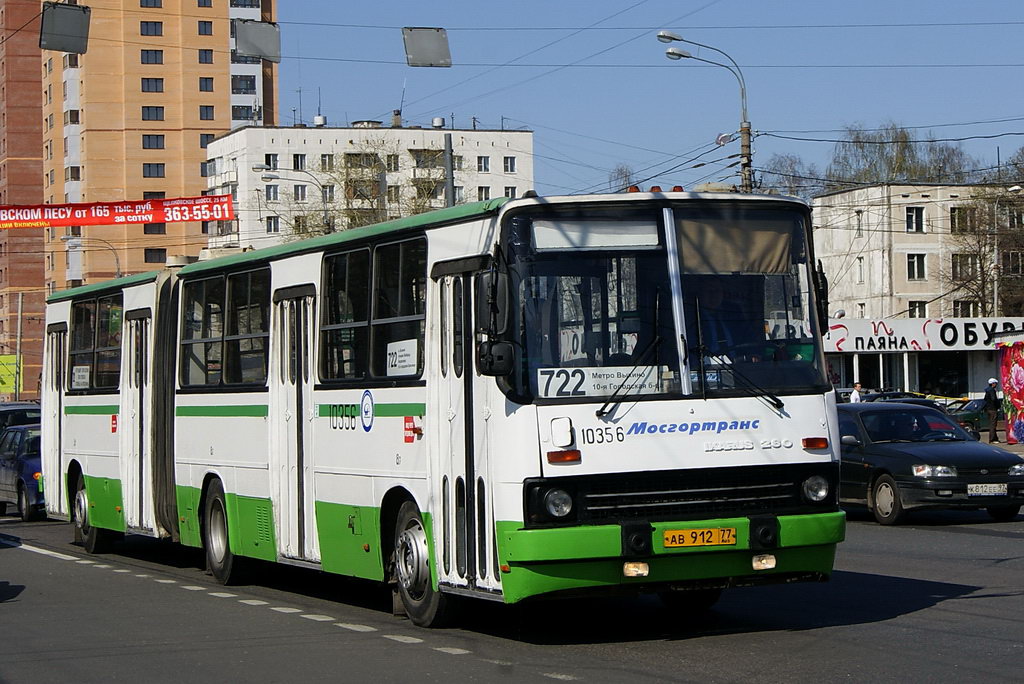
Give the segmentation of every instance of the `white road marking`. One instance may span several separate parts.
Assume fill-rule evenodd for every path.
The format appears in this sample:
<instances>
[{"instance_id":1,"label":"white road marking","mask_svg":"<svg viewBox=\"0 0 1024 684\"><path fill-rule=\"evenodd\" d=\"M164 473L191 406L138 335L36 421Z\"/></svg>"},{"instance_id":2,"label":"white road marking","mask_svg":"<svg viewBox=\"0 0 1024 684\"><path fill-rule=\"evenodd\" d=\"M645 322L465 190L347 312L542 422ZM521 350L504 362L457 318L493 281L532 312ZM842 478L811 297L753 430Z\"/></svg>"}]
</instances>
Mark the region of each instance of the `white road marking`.
<instances>
[{"instance_id":1,"label":"white road marking","mask_svg":"<svg viewBox=\"0 0 1024 684\"><path fill-rule=\"evenodd\" d=\"M336 620L333 617L324 615L314 614L305 614L300 617L313 621L322 622L326 622Z\"/></svg>"},{"instance_id":2,"label":"white road marking","mask_svg":"<svg viewBox=\"0 0 1024 684\"><path fill-rule=\"evenodd\" d=\"M115 573L128 573L131 571L127 569L116 569L112 571Z\"/></svg>"},{"instance_id":3,"label":"white road marking","mask_svg":"<svg viewBox=\"0 0 1024 684\"><path fill-rule=\"evenodd\" d=\"M76 563L81 564L95 564L96 562L97 561L86 559L80 559L76 561Z\"/></svg>"},{"instance_id":4,"label":"white road marking","mask_svg":"<svg viewBox=\"0 0 1024 684\"><path fill-rule=\"evenodd\" d=\"M135 577L142 578L148 578L151 576L148 574L136 574Z\"/></svg>"},{"instance_id":5,"label":"white road marking","mask_svg":"<svg viewBox=\"0 0 1024 684\"><path fill-rule=\"evenodd\" d=\"M76 560L76 557L41 548L10 541L4 539L0 539L0 545L8 546L12 548L19 548L28 551L62 560Z\"/></svg>"},{"instance_id":6,"label":"white road marking","mask_svg":"<svg viewBox=\"0 0 1024 684\"><path fill-rule=\"evenodd\" d=\"M450 647L434 647L433 650L453 655L463 655L471 653L471 651L465 649Z\"/></svg>"},{"instance_id":7,"label":"white road marking","mask_svg":"<svg viewBox=\"0 0 1024 684\"><path fill-rule=\"evenodd\" d=\"M384 638L395 641L401 643L410 644L417 643L421 643L424 641L418 638L409 636L401 635L382 635Z\"/></svg>"},{"instance_id":8,"label":"white road marking","mask_svg":"<svg viewBox=\"0 0 1024 684\"><path fill-rule=\"evenodd\" d=\"M173 584L177 583L177 580L169 579L156 579L155 582L165 584Z\"/></svg>"},{"instance_id":9,"label":"white road marking","mask_svg":"<svg viewBox=\"0 0 1024 684\"><path fill-rule=\"evenodd\" d=\"M111 565L107 564L98 564L93 566L96 568L101 569L108 569L112 567Z\"/></svg>"},{"instance_id":10,"label":"white road marking","mask_svg":"<svg viewBox=\"0 0 1024 684\"><path fill-rule=\"evenodd\" d=\"M562 681L574 681L580 678L572 675L558 673L542 673L542 676Z\"/></svg>"},{"instance_id":11,"label":"white road marking","mask_svg":"<svg viewBox=\"0 0 1024 684\"><path fill-rule=\"evenodd\" d=\"M180 587L185 590L194 591L202 591L206 589L206 587L195 585L184 585Z\"/></svg>"},{"instance_id":12,"label":"white road marking","mask_svg":"<svg viewBox=\"0 0 1024 684\"><path fill-rule=\"evenodd\" d=\"M238 602L248 605L253 606L257 606L268 605L268 602L256 599L242 599Z\"/></svg>"},{"instance_id":13,"label":"white road marking","mask_svg":"<svg viewBox=\"0 0 1024 684\"><path fill-rule=\"evenodd\" d=\"M353 631L360 632L374 632L378 630L373 627L366 625L346 623L336 623L335 627L336 626Z\"/></svg>"},{"instance_id":14,"label":"white road marking","mask_svg":"<svg viewBox=\"0 0 1024 684\"><path fill-rule=\"evenodd\" d=\"M282 613L288 614L301 612L301 610L297 608L285 607L272 607L271 610Z\"/></svg>"},{"instance_id":15,"label":"white road marking","mask_svg":"<svg viewBox=\"0 0 1024 684\"><path fill-rule=\"evenodd\" d=\"M232 598L237 597L237 594L230 593L226 592L210 592L209 595L214 597L221 598Z\"/></svg>"}]
</instances>

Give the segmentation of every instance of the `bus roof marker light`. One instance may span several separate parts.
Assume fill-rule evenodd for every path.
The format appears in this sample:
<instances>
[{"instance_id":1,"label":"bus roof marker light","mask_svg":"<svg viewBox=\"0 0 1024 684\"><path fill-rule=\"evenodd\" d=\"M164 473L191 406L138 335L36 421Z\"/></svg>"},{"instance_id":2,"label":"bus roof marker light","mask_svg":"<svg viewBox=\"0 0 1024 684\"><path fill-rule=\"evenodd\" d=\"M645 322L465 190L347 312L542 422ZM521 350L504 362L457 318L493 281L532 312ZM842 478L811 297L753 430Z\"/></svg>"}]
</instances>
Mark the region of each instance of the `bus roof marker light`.
<instances>
[{"instance_id":1,"label":"bus roof marker light","mask_svg":"<svg viewBox=\"0 0 1024 684\"><path fill-rule=\"evenodd\" d=\"M752 557L752 568L756 571L771 570L776 568L776 557L772 554L759 554Z\"/></svg>"}]
</instances>

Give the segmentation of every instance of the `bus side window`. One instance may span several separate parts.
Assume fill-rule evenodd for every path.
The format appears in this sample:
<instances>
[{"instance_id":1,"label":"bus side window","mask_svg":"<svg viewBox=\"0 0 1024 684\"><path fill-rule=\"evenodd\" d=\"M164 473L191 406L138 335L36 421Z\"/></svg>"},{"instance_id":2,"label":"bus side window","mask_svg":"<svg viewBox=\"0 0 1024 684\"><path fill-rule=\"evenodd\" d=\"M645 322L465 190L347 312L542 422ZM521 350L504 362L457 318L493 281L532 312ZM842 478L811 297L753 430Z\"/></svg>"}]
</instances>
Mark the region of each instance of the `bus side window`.
<instances>
[{"instance_id":1,"label":"bus side window","mask_svg":"<svg viewBox=\"0 0 1024 684\"><path fill-rule=\"evenodd\" d=\"M363 249L330 256L325 259L323 296L325 301L321 330L320 366L322 378L326 380L355 379L366 377L367 370L369 279L369 251Z\"/></svg>"},{"instance_id":2,"label":"bus side window","mask_svg":"<svg viewBox=\"0 0 1024 684\"><path fill-rule=\"evenodd\" d=\"M423 238L417 238L375 248L373 275L374 288L371 337L371 374L376 377L417 377L422 372L425 329L426 244Z\"/></svg>"}]
</instances>

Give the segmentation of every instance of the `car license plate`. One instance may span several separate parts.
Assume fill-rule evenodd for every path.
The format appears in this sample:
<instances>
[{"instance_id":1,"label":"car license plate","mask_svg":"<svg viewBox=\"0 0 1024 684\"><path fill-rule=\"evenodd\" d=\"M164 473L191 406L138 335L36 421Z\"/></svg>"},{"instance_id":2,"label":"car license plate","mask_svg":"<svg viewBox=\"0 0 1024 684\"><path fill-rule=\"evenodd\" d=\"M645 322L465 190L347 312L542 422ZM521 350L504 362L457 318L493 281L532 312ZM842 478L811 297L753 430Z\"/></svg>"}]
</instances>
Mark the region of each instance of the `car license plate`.
<instances>
[{"instance_id":1,"label":"car license plate","mask_svg":"<svg viewBox=\"0 0 1024 684\"><path fill-rule=\"evenodd\" d=\"M666 530L663 537L664 547L671 548L705 546L736 545L736 528L731 527L723 528L699 528L679 530Z\"/></svg>"},{"instance_id":2,"label":"car license plate","mask_svg":"<svg viewBox=\"0 0 1024 684\"><path fill-rule=\"evenodd\" d=\"M967 484L967 492L968 496L1000 495L1007 495L1007 483L992 483L990 484Z\"/></svg>"}]
</instances>

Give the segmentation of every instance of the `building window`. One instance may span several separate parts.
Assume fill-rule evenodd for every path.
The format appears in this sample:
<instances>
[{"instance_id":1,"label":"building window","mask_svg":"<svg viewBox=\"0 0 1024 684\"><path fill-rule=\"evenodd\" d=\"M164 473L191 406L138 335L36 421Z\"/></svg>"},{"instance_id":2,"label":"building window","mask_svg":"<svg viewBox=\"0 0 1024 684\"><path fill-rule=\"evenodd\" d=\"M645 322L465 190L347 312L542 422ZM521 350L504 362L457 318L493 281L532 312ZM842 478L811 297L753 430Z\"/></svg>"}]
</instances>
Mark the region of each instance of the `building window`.
<instances>
[{"instance_id":1,"label":"building window","mask_svg":"<svg viewBox=\"0 0 1024 684\"><path fill-rule=\"evenodd\" d=\"M81 166L69 166L65 168L65 181L81 181L82 179Z\"/></svg>"},{"instance_id":2,"label":"building window","mask_svg":"<svg viewBox=\"0 0 1024 684\"><path fill-rule=\"evenodd\" d=\"M967 280L973 280L977 278L979 271L978 267L979 263L977 254L952 254L951 274L952 280L956 282Z\"/></svg>"},{"instance_id":3,"label":"building window","mask_svg":"<svg viewBox=\"0 0 1024 684\"><path fill-rule=\"evenodd\" d=\"M144 259L145 263L166 263L166 248L145 248L144 253Z\"/></svg>"},{"instance_id":4,"label":"building window","mask_svg":"<svg viewBox=\"0 0 1024 684\"><path fill-rule=\"evenodd\" d=\"M140 7L145 8L158 8L162 7L162 0L140 0Z\"/></svg>"},{"instance_id":5,"label":"building window","mask_svg":"<svg viewBox=\"0 0 1024 684\"><path fill-rule=\"evenodd\" d=\"M160 121L164 120L164 107L160 106L142 106L142 120L149 121Z\"/></svg>"},{"instance_id":6,"label":"building window","mask_svg":"<svg viewBox=\"0 0 1024 684\"><path fill-rule=\"evenodd\" d=\"M198 35L213 35L213 22L206 20L198 20Z\"/></svg>"},{"instance_id":7,"label":"building window","mask_svg":"<svg viewBox=\"0 0 1024 684\"><path fill-rule=\"evenodd\" d=\"M971 318L978 317L980 308L978 302L973 300L953 300L953 317L960 318Z\"/></svg>"},{"instance_id":8,"label":"building window","mask_svg":"<svg viewBox=\"0 0 1024 684\"><path fill-rule=\"evenodd\" d=\"M864 266L864 256L859 256L856 260L856 283L864 283L865 279Z\"/></svg>"},{"instance_id":9,"label":"building window","mask_svg":"<svg viewBox=\"0 0 1024 684\"><path fill-rule=\"evenodd\" d=\"M911 233L924 233L924 207L906 207L906 232Z\"/></svg>"},{"instance_id":10,"label":"building window","mask_svg":"<svg viewBox=\"0 0 1024 684\"><path fill-rule=\"evenodd\" d=\"M1024 252L1016 251L1012 251L1003 254L1003 275L1008 275L1017 276L1024 275Z\"/></svg>"},{"instance_id":11,"label":"building window","mask_svg":"<svg viewBox=\"0 0 1024 684\"><path fill-rule=\"evenodd\" d=\"M976 221L976 210L972 207L956 206L958 207L950 207L950 232L960 234L975 231Z\"/></svg>"},{"instance_id":12,"label":"building window","mask_svg":"<svg viewBox=\"0 0 1024 684\"><path fill-rule=\"evenodd\" d=\"M479 186L477 196L478 201L485 201L490 199L490 187L486 186Z\"/></svg>"},{"instance_id":13,"label":"building window","mask_svg":"<svg viewBox=\"0 0 1024 684\"><path fill-rule=\"evenodd\" d=\"M143 199L147 200L162 199L166 198L166 193L162 191L143 191Z\"/></svg>"},{"instance_id":14,"label":"building window","mask_svg":"<svg viewBox=\"0 0 1024 684\"><path fill-rule=\"evenodd\" d=\"M267 201L279 201L279 186L275 184L273 185L266 185L264 191L265 189L265 196Z\"/></svg>"},{"instance_id":15,"label":"building window","mask_svg":"<svg viewBox=\"0 0 1024 684\"><path fill-rule=\"evenodd\" d=\"M252 106L244 105L232 105L232 120L254 120L254 109Z\"/></svg>"},{"instance_id":16,"label":"building window","mask_svg":"<svg viewBox=\"0 0 1024 684\"><path fill-rule=\"evenodd\" d=\"M200 147L204 149L208 147L209 143L212 142L215 137L215 134L206 133L202 133L199 137L199 141Z\"/></svg>"},{"instance_id":17,"label":"building window","mask_svg":"<svg viewBox=\"0 0 1024 684\"><path fill-rule=\"evenodd\" d=\"M254 94L257 92L256 75L231 75L231 82L232 94Z\"/></svg>"},{"instance_id":18,"label":"building window","mask_svg":"<svg viewBox=\"0 0 1024 684\"><path fill-rule=\"evenodd\" d=\"M925 260L926 254L907 254L907 276L908 280L913 280L921 281L926 280Z\"/></svg>"},{"instance_id":19,"label":"building window","mask_svg":"<svg viewBox=\"0 0 1024 684\"><path fill-rule=\"evenodd\" d=\"M280 233L280 218L277 216L269 216L265 218L266 229L266 233Z\"/></svg>"},{"instance_id":20,"label":"building window","mask_svg":"<svg viewBox=\"0 0 1024 684\"><path fill-rule=\"evenodd\" d=\"M489 156L477 156L477 172L490 172L490 160Z\"/></svg>"},{"instance_id":21,"label":"building window","mask_svg":"<svg viewBox=\"0 0 1024 684\"><path fill-rule=\"evenodd\" d=\"M325 185L321 187L322 201L325 203L330 203L334 201L335 195L335 185Z\"/></svg>"},{"instance_id":22,"label":"building window","mask_svg":"<svg viewBox=\"0 0 1024 684\"><path fill-rule=\"evenodd\" d=\"M214 53L212 49L198 49L198 62L201 64L214 64Z\"/></svg>"},{"instance_id":23,"label":"building window","mask_svg":"<svg viewBox=\"0 0 1024 684\"><path fill-rule=\"evenodd\" d=\"M80 116L80 110L75 109L73 110L68 110L64 112L64 121L65 125L77 125L81 123Z\"/></svg>"},{"instance_id":24,"label":"building window","mask_svg":"<svg viewBox=\"0 0 1024 684\"><path fill-rule=\"evenodd\" d=\"M927 301L910 301L908 304L908 318L927 318Z\"/></svg>"},{"instance_id":25,"label":"building window","mask_svg":"<svg viewBox=\"0 0 1024 684\"><path fill-rule=\"evenodd\" d=\"M863 237L863 210L855 210L855 237Z\"/></svg>"},{"instance_id":26,"label":"building window","mask_svg":"<svg viewBox=\"0 0 1024 684\"><path fill-rule=\"evenodd\" d=\"M416 168L443 168L443 150L421 149L412 149L410 151L414 159L414 164Z\"/></svg>"},{"instance_id":27,"label":"building window","mask_svg":"<svg viewBox=\"0 0 1024 684\"><path fill-rule=\"evenodd\" d=\"M148 178L161 178L165 177L165 164L161 163L143 163L143 177Z\"/></svg>"},{"instance_id":28,"label":"building window","mask_svg":"<svg viewBox=\"0 0 1024 684\"><path fill-rule=\"evenodd\" d=\"M199 116L200 120L214 120L214 106L210 105L199 105Z\"/></svg>"},{"instance_id":29,"label":"building window","mask_svg":"<svg viewBox=\"0 0 1024 684\"><path fill-rule=\"evenodd\" d=\"M163 36L163 23L159 21L140 21L140 34L144 36Z\"/></svg>"},{"instance_id":30,"label":"building window","mask_svg":"<svg viewBox=\"0 0 1024 684\"><path fill-rule=\"evenodd\" d=\"M231 52L231 62L237 64L261 64L261 58L257 56L239 55L236 50L232 49Z\"/></svg>"},{"instance_id":31,"label":"building window","mask_svg":"<svg viewBox=\"0 0 1024 684\"><path fill-rule=\"evenodd\" d=\"M164 78L141 78L141 88L142 92L164 92Z\"/></svg>"},{"instance_id":32,"label":"building window","mask_svg":"<svg viewBox=\"0 0 1024 684\"><path fill-rule=\"evenodd\" d=\"M207 8L212 7L212 0L198 0L197 2L197 6Z\"/></svg>"},{"instance_id":33,"label":"building window","mask_svg":"<svg viewBox=\"0 0 1024 684\"><path fill-rule=\"evenodd\" d=\"M320 170L324 172L328 172L333 170L334 166L334 154L320 154Z\"/></svg>"},{"instance_id":34,"label":"building window","mask_svg":"<svg viewBox=\"0 0 1024 684\"><path fill-rule=\"evenodd\" d=\"M142 149L165 149L165 136L161 134L144 134L142 137Z\"/></svg>"},{"instance_id":35,"label":"building window","mask_svg":"<svg viewBox=\"0 0 1024 684\"><path fill-rule=\"evenodd\" d=\"M504 186L504 196L508 198L515 198L517 190L516 186Z\"/></svg>"},{"instance_id":36,"label":"building window","mask_svg":"<svg viewBox=\"0 0 1024 684\"><path fill-rule=\"evenodd\" d=\"M516 173L516 157L512 156L504 156L503 167L505 173Z\"/></svg>"},{"instance_id":37,"label":"building window","mask_svg":"<svg viewBox=\"0 0 1024 684\"><path fill-rule=\"evenodd\" d=\"M465 194L463 186L454 186L454 201L456 204L465 202Z\"/></svg>"},{"instance_id":38,"label":"building window","mask_svg":"<svg viewBox=\"0 0 1024 684\"><path fill-rule=\"evenodd\" d=\"M293 188L293 199L296 201L306 201L306 185L302 184L296 184Z\"/></svg>"},{"instance_id":39,"label":"building window","mask_svg":"<svg viewBox=\"0 0 1024 684\"><path fill-rule=\"evenodd\" d=\"M861 319L866 318L866 304L862 302L857 304L857 317Z\"/></svg>"},{"instance_id":40,"label":"building window","mask_svg":"<svg viewBox=\"0 0 1024 684\"><path fill-rule=\"evenodd\" d=\"M163 64L163 50L151 50L143 49L140 53L141 57L140 58L142 64Z\"/></svg>"},{"instance_id":41,"label":"building window","mask_svg":"<svg viewBox=\"0 0 1024 684\"><path fill-rule=\"evenodd\" d=\"M78 68L80 65L79 54L65 54L63 57L63 65L64 69Z\"/></svg>"},{"instance_id":42,"label":"building window","mask_svg":"<svg viewBox=\"0 0 1024 684\"><path fill-rule=\"evenodd\" d=\"M400 186L396 185L388 185L386 190L387 196L387 202L390 204L397 204L400 200L401 194L400 190Z\"/></svg>"},{"instance_id":43,"label":"building window","mask_svg":"<svg viewBox=\"0 0 1024 684\"><path fill-rule=\"evenodd\" d=\"M214 92L214 77L199 77L199 92Z\"/></svg>"},{"instance_id":44,"label":"building window","mask_svg":"<svg viewBox=\"0 0 1024 684\"><path fill-rule=\"evenodd\" d=\"M166 223L148 223L144 225L144 234L166 234Z\"/></svg>"},{"instance_id":45,"label":"building window","mask_svg":"<svg viewBox=\"0 0 1024 684\"><path fill-rule=\"evenodd\" d=\"M293 154L293 163L292 170L305 170L306 166L306 154Z\"/></svg>"},{"instance_id":46,"label":"building window","mask_svg":"<svg viewBox=\"0 0 1024 684\"><path fill-rule=\"evenodd\" d=\"M265 159L264 163L268 168L268 170L279 170L279 157L277 153L265 153Z\"/></svg>"},{"instance_id":47,"label":"building window","mask_svg":"<svg viewBox=\"0 0 1024 684\"><path fill-rule=\"evenodd\" d=\"M389 172L396 172L400 170L400 166L399 155L395 154L390 154L386 156L386 170Z\"/></svg>"}]
</instances>

